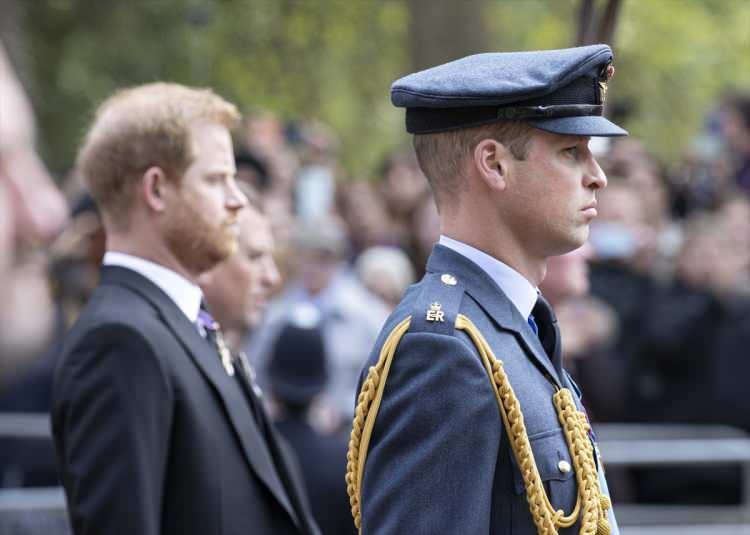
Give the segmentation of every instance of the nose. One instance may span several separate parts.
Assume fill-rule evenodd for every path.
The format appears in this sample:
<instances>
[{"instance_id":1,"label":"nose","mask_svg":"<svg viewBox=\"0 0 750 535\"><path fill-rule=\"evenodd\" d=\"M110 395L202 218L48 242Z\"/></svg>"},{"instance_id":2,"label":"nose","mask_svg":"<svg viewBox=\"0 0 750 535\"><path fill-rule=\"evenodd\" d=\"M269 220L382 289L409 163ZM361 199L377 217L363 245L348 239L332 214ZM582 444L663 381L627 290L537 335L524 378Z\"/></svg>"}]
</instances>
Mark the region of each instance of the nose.
<instances>
[{"instance_id":1,"label":"nose","mask_svg":"<svg viewBox=\"0 0 750 535\"><path fill-rule=\"evenodd\" d=\"M248 200L245 194L239 188L235 179L234 178L230 178L227 184L228 188L225 204L228 210L236 212L242 209L248 204Z\"/></svg>"},{"instance_id":2,"label":"nose","mask_svg":"<svg viewBox=\"0 0 750 535\"><path fill-rule=\"evenodd\" d=\"M281 277L276 263L272 256L268 255L267 259L263 267L263 282L267 288L272 289L276 287L280 283Z\"/></svg>"},{"instance_id":3,"label":"nose","mask_svg":"<svg viewBox=\"0 0 750 535\"><path fill-rule=\"evenodd\" d=\"M584 173L584 186L593 189L604 189L607 185L607 178L605 174L594 157L590 157L588 165Z\"/></svg>"}]
</instances>

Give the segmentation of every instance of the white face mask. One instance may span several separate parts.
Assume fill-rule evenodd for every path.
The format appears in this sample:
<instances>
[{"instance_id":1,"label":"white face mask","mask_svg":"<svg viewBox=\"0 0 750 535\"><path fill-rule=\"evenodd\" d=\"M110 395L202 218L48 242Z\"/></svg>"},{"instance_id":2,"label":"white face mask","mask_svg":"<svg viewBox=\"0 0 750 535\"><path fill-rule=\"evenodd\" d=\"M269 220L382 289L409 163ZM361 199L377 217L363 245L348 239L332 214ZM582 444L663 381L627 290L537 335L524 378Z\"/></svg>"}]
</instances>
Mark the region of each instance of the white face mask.
<instances>
[{"instance_id":1,"label":"white face mask","mask_svg":"<svg viewBox=\"0 0 750 535\"><path fill-rule=\"evenodd\" d=\"M637 248L637 239L634 232L622 224L615 222L594 222L591 226L591 230L589 240L595 251L597 257L604 260L611 259L625 259L634 255Z\"/></svg>"}]
</instances>

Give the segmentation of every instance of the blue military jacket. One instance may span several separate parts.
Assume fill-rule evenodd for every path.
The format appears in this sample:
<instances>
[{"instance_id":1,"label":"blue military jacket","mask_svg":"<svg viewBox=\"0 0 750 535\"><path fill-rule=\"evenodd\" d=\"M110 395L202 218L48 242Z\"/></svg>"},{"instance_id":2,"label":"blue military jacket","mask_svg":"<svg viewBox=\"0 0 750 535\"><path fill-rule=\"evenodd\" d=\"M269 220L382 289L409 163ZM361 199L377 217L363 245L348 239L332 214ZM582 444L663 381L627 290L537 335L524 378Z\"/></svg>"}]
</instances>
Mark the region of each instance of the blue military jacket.
<instances>
[{"instance_id":1,"label":"blue military jacket","mask_svg":"<svg viewBox=\"0 0 750 535\"><path fill-rule=\"evenodd\" d=\"M537 534L526 500L524 484L508 441L492 385L473 343L464 332L454 329L458 313L467 316L481 332L504 367L519 400L536 462L552 505L568 514L575 508L577 487L574 471L559 468L572 461L552 400L556 385L577 391L559 362L552 362L526 321L492 279L478 265L447 247L437 245L428 261L426 277L410 288L387 322L363 373L378 360L381 346L396 324L411 314L411 327L400 341L391 366L370 441L361 490L362 533L366 535L416 534ZM427 321L427 314L438 302L445 321ZM578 525L560 530L561 534L578 533ZM611 511L612 535L619 533ZM605 479L600 476L603 492L607 493Z\"/></svg>"}]
</instances>

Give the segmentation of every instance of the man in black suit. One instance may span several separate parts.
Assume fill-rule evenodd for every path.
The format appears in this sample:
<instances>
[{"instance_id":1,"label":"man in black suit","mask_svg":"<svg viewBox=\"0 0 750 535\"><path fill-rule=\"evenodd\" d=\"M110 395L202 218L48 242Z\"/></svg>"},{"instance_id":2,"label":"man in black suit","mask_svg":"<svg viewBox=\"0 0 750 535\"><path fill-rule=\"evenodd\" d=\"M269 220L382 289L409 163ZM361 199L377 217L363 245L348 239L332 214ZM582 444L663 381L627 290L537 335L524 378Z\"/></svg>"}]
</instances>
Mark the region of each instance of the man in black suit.
<instances>
[{"instance_id":1,"label":"man in black suit","mask_svg":"<svg viewBox=\"0 0 750 535\"><path fill-rule=\"evenodd\" d=\"M172 84L156 83L120 91L101 105L79 155L78 167L100 210L108 239L99 286L64 342L53 395L53 430L74 533L78 535L237 534L318 534L300 485L238 363L227 358L217 326L201 308L202 296L197 277L230 255L237 246L237 215L247 202L235 183L235 167L229 130L239 119L236 108L211 92Z\"/></svg>"}]
</instances>

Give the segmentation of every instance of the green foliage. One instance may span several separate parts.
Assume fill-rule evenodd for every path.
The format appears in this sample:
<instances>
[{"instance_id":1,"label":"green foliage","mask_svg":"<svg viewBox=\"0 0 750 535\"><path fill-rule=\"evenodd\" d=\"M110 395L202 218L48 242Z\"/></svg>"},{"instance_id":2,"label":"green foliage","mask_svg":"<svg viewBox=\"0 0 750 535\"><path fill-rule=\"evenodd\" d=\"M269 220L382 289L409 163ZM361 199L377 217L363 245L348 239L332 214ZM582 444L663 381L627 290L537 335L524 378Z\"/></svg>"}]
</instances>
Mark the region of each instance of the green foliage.
<instances>
[{"instance_id":1,"label":"green foliage","mask_svg":"<svg viewBox=\"0 0 750 535\"><path fill-rule=\"evenodd\" d=\"M342 137L342 160L353 174L366 174L392 145L391 139L403 117L389 105L388 92L390 80L406 60L402 43L407 21L405 6L399 2L328 0L315 1L271 0L217 1L177 0L140 0L125 3L113 0L42 0L22 4L36 83L32 90L40 125L42 148L53 169L69 169L78 143L97 103L118 87L158 80L169 80L200 86L211 86L246 110L266 108L286 119L317 118L331 125Z\"/></svg>"},{"instance_id":2,"label":"green foliage","mask_svg":"<svg viewBox=\"0 0 750 535\"><path fill-rule=\"evenodd\" d=\"M666 161L674 161L682 155L708 111L716 107L726 91L732 89L750 91L750 2L743 0L629 0L625 2L617 37L617 74L612 84L613 97L632 105L634 113L628 124L631 134L644 140Z\"/></svg>"},{"instance_id":3,"label":"green foliage","mask_svg":"<svg viewBox=\"0 0 750 535\"><path fill-rule=\"evenodd\" d=\"M118 87L161 79L212 87L247 110L266 108L284 118L317 118L329 124L342 136L342 162L352 176L367 176L387 150L408 139L403 131L403 112L389 105L389 84L409 69L409 0L76 0L37 0L20 2L33 77L31 91L38 116L43 152L53 169L64 170L71 166L77 145L97 103ZM750 88L750 2L743 0L624 0L615 40L617 73L610 92L612 104L626 104L633 110L625 125L666 160L678 158L705 114L728 87ZM579 2L575 0L496 0L489 3L485 14L491 49L504 50L564 47L574 43Z\"/></svg>"}]
</instances>

